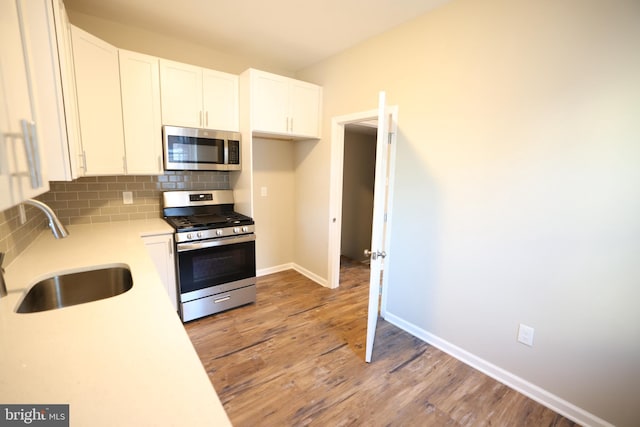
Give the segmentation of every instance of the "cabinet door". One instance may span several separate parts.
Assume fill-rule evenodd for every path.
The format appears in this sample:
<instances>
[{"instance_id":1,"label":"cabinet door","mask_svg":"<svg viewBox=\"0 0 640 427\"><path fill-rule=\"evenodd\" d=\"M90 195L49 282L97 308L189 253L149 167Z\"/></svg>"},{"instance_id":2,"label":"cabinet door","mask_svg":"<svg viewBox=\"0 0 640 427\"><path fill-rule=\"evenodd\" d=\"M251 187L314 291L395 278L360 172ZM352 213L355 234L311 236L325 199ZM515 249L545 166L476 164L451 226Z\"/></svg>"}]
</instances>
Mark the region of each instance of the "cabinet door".
<instances>
[{"instance_id":1,"label":"cabinet door","mask_svg":"<svg viewBox=\"0 0 640 427\"><path fill-rule=\"evenodd\" d=\"M162 125L168 125L194 127L201 127L203 122L202 99L202 72L201 68L176 62L164 60L160 60L160 77L162 112Z\"/></svg>"},{"instance_id":2,"label":"cabinet door","mask_svg":"<svg viewBox=\"0 0 640 427\"><path fill-rule=\"evenodd\" d=\"M48 184L40 166L39 135L35 121L35 104L30 79L28 43L23 46L23 40L28 41L25 23L19 21L16 1L1 1L0 6L0 101L3 105L0 110L0 209L4 209L48 190Z\"/></svg>"},{"instance_id":3,"label":"cabinet door","mask_svg":"<svg viewBox=\"0 0 640 427\"><path fill-rule=\"evenodd\" d=\"M76 84L70 78L67 52L69 48L68 33L68 24L63 4L56 0L19 0L25 27L28 32L29 48L33 62L32 75L36 83L34 87L37 106L38 127L41 134L46 135L42 145L43 156L46 161L47 175L50 180L70 180L77 176L77 148L77 113L74 100L69 95L64 96L63 87L68 90L68 84ZM68 138L70 130L73 138Z\"/></svg>"},{"instance_id":4,"label":"cabinet door","mask_svg":"<svg viewBox=\"0 0 640 427\"><path fill-rule=\"evenodd\" d=\"M252 70L251 80L252 128L255 131L259 131L284 134L288 133L289 121L289 98L288 89L289 83L287 78L268 73L255 71Z\"/></svg>"},{"instance_id":5,"label":"cabinet door","mask_svg":"<svg viewBox=\"0 0 640 427\"><path fill-rule=\"evenodd\" d=\"M124 160L124 143L118 57L117 48L76 27L72 26L73 51L80 124L81 139L85 165L85 175L109 175L125 173Z\"/></svg>"},{"instance_id":6,"label":"cabinet door","mask_svg":"<svg viewBox=\"0 0 640 427\"><path fill-rule=\"evenodd\" d=\"M175 265L173 246L173 239L172 235L160 235L156 236L148 236L143 238L146 248L154 263L173 306L177 312L178 306Z\"/></svg>"},{"instance_id":7,"label":"cabinet door","mask_svg":"<svg viewBox=\"0 0 640 427\"><path fill-rule=\"evenodd\" d=\"M321 100L321 89L316 85L292 79L290 87L291 98L290 111L290 130L292 134L302 136L319 137L319 123Z\"/></svg>"},{"instance_id":8,"label":"cabinet door","mask_svg":"<svg viewBox=\"0 0 640 427\"><path fill-rule=\"evenodd\" d=\"M73 65L73 59L71 27L65 7L62 0L53 0L53 13L56 31L62 93L64 108L67 141L66 150L68 150L69 164L65 164L57 174L56 179L50 180L67 180L79 178L84 172L82 168L82 149L80 137L80 128L77 98L75 72ZM66 160L65 146L61 146L63 160Z\"/></svg>"},{"instance_id":9,"label":"cabinet door","mask_svg":"<svg viewBox=\"0 0 640 427\"><path fill-rule=\"evenodd\" d=\"M162 142L160 108L159 61L155 57L119 49L121 89L127 174L162 174L161 148Z\"/></svg>"},{"instance_id":10,"label":"cabinet door","mask_svg":"<svg viewBox=\"0 0 640 427\"><path fill-rule=\"evenodd\" d=\"M211 70L203 69L203 98L204 120L203 127L212 129L239 131L238 88L238 77L234 75Z\"/></svg>"}]
</instances>

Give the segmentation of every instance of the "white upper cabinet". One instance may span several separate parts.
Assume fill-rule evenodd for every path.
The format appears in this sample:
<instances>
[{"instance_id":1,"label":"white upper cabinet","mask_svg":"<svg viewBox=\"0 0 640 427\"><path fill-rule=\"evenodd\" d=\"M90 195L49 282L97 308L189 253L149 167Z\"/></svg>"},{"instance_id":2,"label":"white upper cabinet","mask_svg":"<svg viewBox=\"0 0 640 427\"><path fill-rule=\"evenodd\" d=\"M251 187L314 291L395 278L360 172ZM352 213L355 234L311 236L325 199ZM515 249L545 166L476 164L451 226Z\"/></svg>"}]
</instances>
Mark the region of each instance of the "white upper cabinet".
<instances>
[{"instance_id":1,"label":"white upper cabinet","mask_svg":"<svg viewBox=\"0 0 640 427\"><path fill-rule=\"evenodd\" d=\"M162 123L166 125L170 125L192 127L202 127L202 73L201 68L171 61L164 60L160 60L161 89Z\"/></svg>"},{"instance_id":2,"label":"white upper cabinet","mask_svg":"<svg viewBox=\"0 0 640 427\"><path fill-rule=\"evenodd\" d=\"M202 70L204 124L204 128L237 131L239 130L238 81L238 76L207 69Z\"/></svg>"},{"instance_id":3,"label":"white upper cabinet","mask_svg":"<svg viewBox=\"0 0 640 427\"><path fill-rule=\"evenodd\" d=\"M159 69L159 60L155 57L120 49L119 53L120 77L126 160L126 170L127 174L141 175L146 174L163 174L162 160L160 98Z\"/></svg>"},{"instance_id":4,"label":"white upper cabinet","mask_svg":"<svg viewBox=\"0 0 640 427\"><path fill-rule=\"evenodd\" d=\"M322 91L320 86L278 75L252 69L248 70L250 83L251 127L252 131L257 134L289 136L293 138L320 138L320 120L322 96Z\"/></svg>"},{"instance_id":5,"label":"white upper cabinet","mask_svg":"<svg viewBox=\"0 0 640 427\"><path fill-rule=\"evenodd\" d=\"M52 181L71 180L79 176L79 127L75 89L75 77L73 72L70 28L64 5L61 0L19 0L28 37L29 48L33 62L32 75L36 83L34 87L37 106L38 127L42 136L42 151L46 160L47 176Z\"/></svg>"},{"instance_id":6,"label":"white upper cabinet","mask_svg":"<svg viewBox=\"0 0 640 427\"><path fill-rule=\"evenodd\" d=\"M238 77L234 75L167 60L160 60L160 73L162 108L162 124L168 125L238 131L239 127L238 120Z\"/></svg>"},{"instance_id":7,"label":"white upper cabinet","mask_svg":"<svg viewBox=\"0 0 640 427\"><path fill-rule=\"evenodd\" d=\"M250 102L252 111L251 120L251 126L253 130L278 133L284 134L289 133L289 80L285 77L263 72L251 70L251 100Z\"/></svg>"},{"instance_id":8,"label":"white upper cabinet","mask_svg":"<svg viewBox=\"0 0 640 427\"><path fill-rule=\"evenodd\" d=\"M118 51L115 47L72 25L73 58L76 79L77 99L80 116L80 127L85 176L125 174L125 156L119 70Z\"/></svg>"},{"instance_id":9,"label":"white upper cabinet","mask_svg":"<svg viewBox=\"0 0 640 427\"><path fill-rule=\"evenodd\" d=\"M297 80L290 80L290 94L291 98L290 105L290 132L295 135L320 137L321 96L322 92L320 86Z\"/></svg>"},{"instance_id":10,"label":"white upper cabinet","mask_svg":"<svg viewBox=\"0 0 640 427\"><path fill-rule=\"evenodd\" d=\"M48 183L41 167L40 150L40 134L37 129L36 114L36 100L33 96L33 90L30 69L30 54L28 50L28 33L18 18L18 8L20 4L14 1L4 0L0 2L0 211L49 190Z\"/></svg>"}]
</instances>

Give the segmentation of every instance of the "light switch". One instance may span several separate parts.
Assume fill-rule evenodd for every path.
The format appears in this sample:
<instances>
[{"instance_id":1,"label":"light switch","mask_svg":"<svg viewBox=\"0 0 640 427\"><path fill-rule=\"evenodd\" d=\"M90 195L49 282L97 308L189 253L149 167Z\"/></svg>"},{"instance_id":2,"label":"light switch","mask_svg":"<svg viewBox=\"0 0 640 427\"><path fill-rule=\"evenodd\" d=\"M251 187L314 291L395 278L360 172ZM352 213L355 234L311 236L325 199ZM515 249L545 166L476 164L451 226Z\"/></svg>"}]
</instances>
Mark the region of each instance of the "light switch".
<instances>
[{"instance_id":1,"label":"light switch","mask_svg":"<svg viewBox=\"0 0 640 427\"><path fill-rule=\"evenodd\" d=\"M266 186L262 186L261 189L261 196L263 197L267 197L268 195L268 188Z\"/></svg>"}]
</instances>

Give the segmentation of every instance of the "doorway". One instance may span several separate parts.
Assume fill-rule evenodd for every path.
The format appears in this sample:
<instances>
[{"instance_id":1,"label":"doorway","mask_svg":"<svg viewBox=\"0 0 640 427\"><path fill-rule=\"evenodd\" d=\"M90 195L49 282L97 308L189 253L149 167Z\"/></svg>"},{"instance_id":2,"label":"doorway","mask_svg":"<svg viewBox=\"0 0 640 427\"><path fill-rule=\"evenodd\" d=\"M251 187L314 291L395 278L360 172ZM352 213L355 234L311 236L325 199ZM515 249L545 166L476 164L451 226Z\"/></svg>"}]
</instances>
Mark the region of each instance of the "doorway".
<instances>
[{"instance_id":1,"label":"doorway","mask_svg":"<svg viewBox=\"0 0 640 427\"><path fill-rule=\"evenodd\" d=\"M354 123L345 125L344 144L344 160L342 190L342 210L340 255L356 262L369 263L369 257L364 255L364 250L370 247L373 216L377 124L368 122L366 124Z\"/></svg>"},{"instance_id":2,"label":"doorway","mask_svg":"<svg viewBox=\"0 0 640 427\"><path fill-rule=\"evenodd\" d=\"M345 136L348 126L368 126L377 133L377 109L363 112L332 118L331 168L330 209L330 218L331 224L329 236L328 255L328 288L335 288L339 287L341 245L342 241L342 217L344 162Z\"/></svg>"},{"instance_id":3,"label":"doorway","mask_svg":"<svg viewBox=\"0 0 640 427\"><path fill-rule=\"evenodd\" d=\"M387 107L385 92L379 92L378 109L346 116L334 117L332 121L330 209L330 223L328 252L329 288L339 287L342 224L343 182L345 171L345 134L348 125L362 125L376 126L376 144L374 186L371 238L369 249L363 250L370 259L369 302L365 362L371 362L377 320L379 315L384 318L386 314L386 302L388 283L388 275L382 274L384 267L391 228L391 213L395 162L397 118L398 106Z\"/></svg>"}]
</instances>

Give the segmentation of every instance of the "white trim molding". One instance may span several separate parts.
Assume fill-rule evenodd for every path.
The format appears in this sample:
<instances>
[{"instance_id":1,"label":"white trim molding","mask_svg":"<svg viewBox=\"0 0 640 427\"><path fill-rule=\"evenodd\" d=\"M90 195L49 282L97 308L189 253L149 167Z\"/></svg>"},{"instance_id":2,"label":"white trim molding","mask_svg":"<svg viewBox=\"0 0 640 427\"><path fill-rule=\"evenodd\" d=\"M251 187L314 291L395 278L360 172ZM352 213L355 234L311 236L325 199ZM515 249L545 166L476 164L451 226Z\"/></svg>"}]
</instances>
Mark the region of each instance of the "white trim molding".
<instances>
[{"instance_id":1,"label":"white trim molding","mask_svg":"<svg viewBox=\"0 0 640 427\"><path fill-rule=\"evenodd\" d=\"M326 287L328 286L328 281L316 274L294 263L287 263L276 266L274 266L257 270L256 276L259 277L284 271L292 269L320 285Z\"/></svg>"},{"instance_id":2,"label":"white trim molding","mask_svg":"<svg viewBox=\"0 0 640 427\"><path fill-rule=\"evenodd\" d=\"M327 279L323 278L316 274L304 268L297 264L293 264L292 267L295 270L299 273L305 276L311 280L315 282L324 287L328 287L328 283Z\"/></svg>"},{"instance_id":3,"label":"white trim molding","mask_svg":"<svg viewBox=\"0 0 640 427\"><path fill-rule=\"evenodd\" d=\"M437 336L418 327L387 311L385 320L410 334L439 349L466 364L515 390L571 420L587 427L614 427L612 424L565 400L481 358Z\"/></svg>"},{"instance_id":4,"label":"white trim molding","mask_svg":"<svg viewBox=\"0 0 640 427\"><path fill-rule=\"evenodd\" d=\"M257 270L256 272L256 276L259 277L284 271L295 268L293 263L285 263L287 264L283 264L276 266L274 266Z\"/></svg>"}]
</instances>

